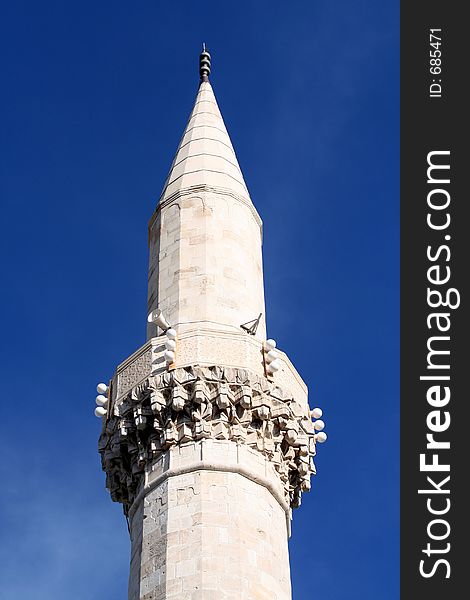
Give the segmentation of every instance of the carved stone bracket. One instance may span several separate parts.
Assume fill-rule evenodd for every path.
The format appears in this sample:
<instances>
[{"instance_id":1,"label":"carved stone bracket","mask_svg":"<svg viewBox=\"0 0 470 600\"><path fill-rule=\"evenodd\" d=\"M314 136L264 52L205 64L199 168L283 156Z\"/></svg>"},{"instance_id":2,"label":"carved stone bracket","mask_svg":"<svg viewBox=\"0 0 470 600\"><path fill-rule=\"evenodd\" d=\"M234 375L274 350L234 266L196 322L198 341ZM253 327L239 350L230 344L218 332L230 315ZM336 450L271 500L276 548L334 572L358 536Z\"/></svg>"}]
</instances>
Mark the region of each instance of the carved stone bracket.
<instances>
[{"instance_id":1,"label":"carved stone bracket","mask_svg":"<svg viewBox=\"0 0 470 600\"><path fill-rule=\"evenodd\" d=\"M282 390L270 381L247 370L215 366L209 367L194 366L179 369L148 377L133 387L111 407L98 444L103 469L106 473L106 485L114 501L123 503L126 513L141 487L146 468L172 446L209 438L247 445L263 454L273 465L284 487L286 500L293 509L299 506L302 492L310 490L310 476L315 473L313 458L315 454L314 427L307 411L301 413L293 398L285 397Z\"/></svg>"}]
</instances>

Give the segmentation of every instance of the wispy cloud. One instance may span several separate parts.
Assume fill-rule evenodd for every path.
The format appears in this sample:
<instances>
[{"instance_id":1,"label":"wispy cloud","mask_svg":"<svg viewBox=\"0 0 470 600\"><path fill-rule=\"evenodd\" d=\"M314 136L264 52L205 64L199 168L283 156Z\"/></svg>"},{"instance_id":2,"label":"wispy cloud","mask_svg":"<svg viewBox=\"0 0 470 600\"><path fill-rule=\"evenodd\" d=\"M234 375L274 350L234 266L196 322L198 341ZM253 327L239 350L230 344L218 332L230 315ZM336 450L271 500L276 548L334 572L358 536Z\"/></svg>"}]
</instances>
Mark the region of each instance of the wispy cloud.
<instances>
[{"instance_id":1,"label":"wispy cloud","mask_svg":"<svg viewBox=\"0 0 470 600\"><path fill-rule=\"evenodd\" d=\"M86 468L71 464L69 470L59 456L55 465L52 456L48 469L41 468L34 459L12 457L12 451L5 449L2 453L1 477L5 485L1 501L2 525L2 544L0 550L0 578L2 582L2 599L7 600L87 600L101 599L125 600L127 596L127 584L129 545L126 526L118 505L113 508L105 496L97 497Z\"/></svg>"}]
</instances>

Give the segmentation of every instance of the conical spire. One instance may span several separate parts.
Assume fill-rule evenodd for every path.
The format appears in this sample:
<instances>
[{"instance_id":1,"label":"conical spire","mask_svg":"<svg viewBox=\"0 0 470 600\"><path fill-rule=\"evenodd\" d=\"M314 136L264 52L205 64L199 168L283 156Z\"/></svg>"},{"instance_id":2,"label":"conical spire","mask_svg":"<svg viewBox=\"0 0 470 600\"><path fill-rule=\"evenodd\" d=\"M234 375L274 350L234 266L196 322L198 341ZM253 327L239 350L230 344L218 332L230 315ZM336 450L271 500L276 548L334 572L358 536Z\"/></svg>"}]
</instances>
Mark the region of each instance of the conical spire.
<instances>
[{"instance_id":1,"label":"conical spire","mask_svg":"<svg viewBox=\"0 0 470 600\"><path fill-rule=\"evenodd\" d=\"M211 85L209 81L210 65L210 55L204 47L200 57L200 77L201 81L194 107L179 145L160 198L161 203L184 189L193 191L206 190L223 191L238 195L251 202L249 194L229 136L222 117Z\"/></svg>"}]
</instances>

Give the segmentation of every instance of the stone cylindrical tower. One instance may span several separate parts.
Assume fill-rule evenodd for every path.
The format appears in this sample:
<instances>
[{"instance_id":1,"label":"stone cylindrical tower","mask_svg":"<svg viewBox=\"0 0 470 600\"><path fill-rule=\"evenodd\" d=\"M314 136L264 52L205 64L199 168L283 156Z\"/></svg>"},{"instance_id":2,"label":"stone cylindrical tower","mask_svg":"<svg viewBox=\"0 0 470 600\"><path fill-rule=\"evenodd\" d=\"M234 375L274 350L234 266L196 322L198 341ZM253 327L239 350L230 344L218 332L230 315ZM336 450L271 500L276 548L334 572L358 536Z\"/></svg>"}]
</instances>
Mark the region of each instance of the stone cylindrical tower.
<instances>
[{"instance_id":1,"label":"stone cylindrical tower","mask_svg":"<svg viewBox=\"0 0 470 600\"><path fill-rule=\"evenodd\" d=\"M150 259L148 293L149 320L147 342L118 367L97 410L104 422L99 447L112 499L123 504L131 535L129 600L255 600L290 600L291 594L288 549L292 508L299 506L302 492L309 490L316 444L326 438L322 421L313 422L307 399L307 388L288 358L266 335L262 258L262 222L252 202L209 81L210 54L204 49L200 59L201 82L194 107L183 135L157 207L149 225Z\"/></svg>"}]
</instances>

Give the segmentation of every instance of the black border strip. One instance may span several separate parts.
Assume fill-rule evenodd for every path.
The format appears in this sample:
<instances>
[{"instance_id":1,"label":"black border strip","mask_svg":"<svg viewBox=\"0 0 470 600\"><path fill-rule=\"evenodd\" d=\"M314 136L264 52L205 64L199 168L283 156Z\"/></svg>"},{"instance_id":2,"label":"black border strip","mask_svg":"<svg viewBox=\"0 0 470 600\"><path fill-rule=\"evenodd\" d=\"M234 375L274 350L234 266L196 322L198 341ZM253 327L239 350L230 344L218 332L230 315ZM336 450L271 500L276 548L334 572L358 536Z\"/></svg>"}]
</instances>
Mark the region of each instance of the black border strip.
<instances>
[{"instance_id":1,"label":"black border strip","mask_svg":"<svg viewBox=\"0 0 470 600\"><path fill-rule=\"evenodd\" d=\"M467 563L465 510L468 503L467 462L470 458L470 421L468 417L470 400L466 379L470 340L468 302L468 288L470 252L470 197L467 180L470 167L467 163L469 134L468 115L470 108L465 89L468 85L467 27L463 15L465 3L428 1L424 2L401 2L401 448L401 600L457 599L466 596ZM452 306L460 301L460 306L452 308L443 305L447 298ZM449 377L449 379L420 379L420 377ZM437 462L436 470L431 470L433 460ZM426 446L436 442L436 448Z\"/></svg>"}]
</instances>

